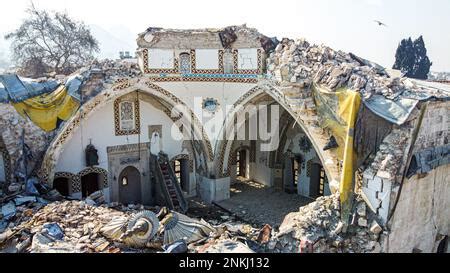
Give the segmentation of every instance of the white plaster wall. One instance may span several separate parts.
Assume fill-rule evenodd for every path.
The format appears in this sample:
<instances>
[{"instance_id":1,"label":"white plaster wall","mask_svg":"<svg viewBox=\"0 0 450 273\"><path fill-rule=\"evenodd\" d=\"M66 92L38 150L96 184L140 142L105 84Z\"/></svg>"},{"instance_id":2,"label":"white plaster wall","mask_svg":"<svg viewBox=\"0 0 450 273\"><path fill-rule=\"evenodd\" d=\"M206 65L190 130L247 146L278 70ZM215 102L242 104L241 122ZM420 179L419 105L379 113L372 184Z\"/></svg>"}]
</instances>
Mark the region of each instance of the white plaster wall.
<instances>
[{"instance_id":1,"label":"white plaster wall","mask_svg":"<svg viewBox=\"0 0 450 273\"><path fill-rule=\"evenodd\" d=\"M196 60L196 69L218 69L219 67L219 53L218 49L197 49L195 50Z\"/></svg>"},{"instance_id":2,"label":"white plaster wall","mask_svg":"<svg viewBox=\"0 0 450 273\"><path fill-rule=\"evenodd\" d=\"M150 48L152 49L148 49L148 65L150 69L173 69L174 67L174 50L166 49L160 49Z\"/></svg>"},{"instance_id":3,"label":"white plaster wall","mask_svg":"<svg viewBox=\"0 0 450 273\"><path fill-rule=\"evenodd\" d=\"M137 144L139 141L138 135L120 136L115 135L113 102L110 102L96 112L90 117L82 122L82 126L78 127L72 138L66 143L63 151L61 154L56 166L56 172L66 172L77 173L85 168L85 160L84 149L91 141L98 151L99 159L99 167L108 170L107 147L119 145L132 144ZM141 125L140 142L150 142L148 128L149 125L158 125L162 124L162 150L167 153L170 158L182 153L181 145L182 141L175 140L171 135L172 120L163 112L155 108L149 103L140 100Z\"/></svg>"},{"instance_id":4,"label":"white plaster wall","mask_svg":"<svg viewBox=\"0 0 450 273\"><path fill-rule=\"evenodd\" d=\"M438 168L432 171L425 177L421 179L417 175L406 181L403 187L397 207L391 222L391 232L388 239L387 250L389 252L411 253L414 248L419 249L426 253L435 252L439 242L435 240L438 234L445 235L450 235L450 179L448 175L450 172L450 165L445 165Z\"/></svg>"},{"instance_id":5,"label":"white plaster wall","mask_svg":"<svg viewBox=\"0 0 450 273\"><path fill-rule=\"evenodd\" d=\"M5 172L5 166L4 162L3 155L0 151L0 181L6 181Z\"/></svg>"},{"instance_id":6,"label":"white plaster wall","mask_svg":"<svg viewBox=\"0 0 450 273\"><path fill-rule=\"evenodd\" d=\"M199 193L201 197L205 202L209 203L222 201L230 198L230 179L229 177L218 179L211 179L204 177L198 177L199 185Z\"/></svg>"},{"instance_id":7,"label":"white plaster wall","mask_svg":"<svg viewBox=\"0 0 450 273\"><path fill-rule=\"evenodd\" d=\"M258 68L258 58L257 49L255 48L249 48L247 49L238 49L238 69L248 69L253 70Z\"/></svg>"},{"instance_id":8,"label":"white plaster wall","mask_svg":"<svg viewBox=\"0 0 450 273\"><path fill-rule=\"evenodd\" d=\"M238 99L255 86L255 84L233 83L227 83L211 82L207 84L200 82L162 82L157 84L167 90L183 101L186 105L192 109L199 120L205 123L211 120L211 118L217 118L219 126L206 131L214 150L216 148L215 141L220 136L223 123L227 113L227 105L232 106ZM204 98L213 98L217 100L220 105L219 108L219 112L210 117L209 111L202 111L202 103Z\"/></svg>"},{"instance_id":9,"label":"white plaster wall","mask_svg":"<svg viewBox=\"0 0 450 273\"><path fill-rule=\"evenodd\" d=\"M287 134L295 134L295 136L287 140L284 147L283 152L286 153L290 145L292 148L292 153L296 154L300 154L304 157L304 162L301 166L300 171L299 180L297 184L297 190L298 194L304 196L308 197L310 194L310 177L307 176L307 162L312 159L320 163L320 161L313 147L306 153L300 150L299 144L301 137L306 136L297 126L288 130ZM324 195L330 194L330 192L328 184L325 184L325 188Z\"/></svg>"},{"instance_id":10,"label":"white plaster wall","mask_svg":"<svg viewBox=\"0 0 450 273\"><path fill-rule=\"evenodd\" d=\"M273 186L273 182L271 179L271 170L268 166L269 161L269 153L267 152L261 152L260 149L260 141L257 141L256 148L256 161L253 172L254 180L269 187Z\"/></svg>"}]
</instances>

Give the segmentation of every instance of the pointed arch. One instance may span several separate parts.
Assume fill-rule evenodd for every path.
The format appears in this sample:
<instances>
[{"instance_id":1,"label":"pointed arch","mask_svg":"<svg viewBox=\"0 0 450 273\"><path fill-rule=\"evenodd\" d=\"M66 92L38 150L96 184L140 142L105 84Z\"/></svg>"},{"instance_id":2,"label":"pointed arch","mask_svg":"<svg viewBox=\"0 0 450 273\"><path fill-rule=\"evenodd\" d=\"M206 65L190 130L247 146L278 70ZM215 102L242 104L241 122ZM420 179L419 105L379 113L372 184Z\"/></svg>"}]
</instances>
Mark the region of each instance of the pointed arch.
<instances>
[{"instance_id":1,"label":"pointed arch","mask_svg":"<svg viewBox=\"0 0 450 273\"><path fill-rule=\"evenodd\" d=\"M136 78L134 79L118 80L115 85L110 86L105 90L83 105L71 119L64 125L59 133L54 139L47 150L43 160L39 174L40 180L50 184L53 179L56 164L64 148L64 144L68 142L73 136L75 132L80 126L81 122L89 118L97 111L101 109L109 103L114 101L119 98L130 93L135 92L143 93L154 97L166 107L164 111L171 119L171 109L176 105L184 105L189 111L192 118L192 124L186 124L187 128L191 128L196 139L199 139L201 151L207 160L213 160L213 153L211 143L200 122L189 107L180 99L167 90L164 89L144 78Z\"/></svg>"}]
</instances>

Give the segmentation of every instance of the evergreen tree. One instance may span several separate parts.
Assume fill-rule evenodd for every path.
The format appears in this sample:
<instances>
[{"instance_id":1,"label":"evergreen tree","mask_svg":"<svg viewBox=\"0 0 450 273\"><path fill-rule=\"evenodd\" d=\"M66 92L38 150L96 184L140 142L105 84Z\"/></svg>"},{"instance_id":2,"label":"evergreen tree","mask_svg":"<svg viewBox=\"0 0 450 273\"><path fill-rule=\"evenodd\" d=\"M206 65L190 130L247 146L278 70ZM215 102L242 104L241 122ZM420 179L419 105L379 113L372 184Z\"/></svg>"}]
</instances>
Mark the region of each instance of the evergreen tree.
<instances>
[{"instance_id":1,"label":"evergreen tree","mask_svg":"<svg viewBox=\"0 0 450 273\"><path fill-rule=\"evenodd\" d=\"M411 38L402 40L396 51L396 60L393 69L398 69L405 73L405 76L412 78L426 80L432 64L427 56L427 52L424 41L422 36L421 36L413 42Z\"/></svg>"}]
</instances>

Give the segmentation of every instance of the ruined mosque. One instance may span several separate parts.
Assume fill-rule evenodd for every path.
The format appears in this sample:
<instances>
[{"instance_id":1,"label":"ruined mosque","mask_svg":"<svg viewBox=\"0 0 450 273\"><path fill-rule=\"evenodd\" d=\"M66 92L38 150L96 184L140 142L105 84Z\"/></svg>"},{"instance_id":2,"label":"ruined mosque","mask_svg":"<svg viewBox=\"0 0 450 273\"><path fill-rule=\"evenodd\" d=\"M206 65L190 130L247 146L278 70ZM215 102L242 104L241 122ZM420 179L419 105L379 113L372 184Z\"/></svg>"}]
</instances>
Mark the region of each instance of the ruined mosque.
<instances>
[{"instance_id":1,"label":"ruined mosque","mask_svg":"<svg viewBox=\"0 0 450 273\"><path fill-rule=\"evenodd\" d=\"M0 180L3 196L25 189L28 180L32 178L68 197L81 200L101 190L107 203L158 205L184 213L189 209L189 199L196 198L208 204L218 204L232 198L235 185L249 181L278 192L305 197L311 203L320 198L336 195L339 201L338 215L346 225L366 227L385 239L377 239L383 252L435 252L444 245L448 248L450 229L450 146L448 142L450 127L450 84L405 78L400 71L389 70L356 55L309 43L303 39L294 40L270 38L244 25L215 29L195 29L189 30L149 28L138 36L136 56L113 61L97 61L69 76L56 76L40 79L26 79L13 74L0 75ZM276 128L278 139L261 138L262 130ZM365 203L368 212L361 213L357 202ZM261 148L271 142L276 144L270 150ZM259 200L269 211L272 205ZM244 117L243 122L236 122L238 116ZM249 138L258 131L259 138ZM370 213L370 222L364 218Z\"/></svg>"}]
</instances>

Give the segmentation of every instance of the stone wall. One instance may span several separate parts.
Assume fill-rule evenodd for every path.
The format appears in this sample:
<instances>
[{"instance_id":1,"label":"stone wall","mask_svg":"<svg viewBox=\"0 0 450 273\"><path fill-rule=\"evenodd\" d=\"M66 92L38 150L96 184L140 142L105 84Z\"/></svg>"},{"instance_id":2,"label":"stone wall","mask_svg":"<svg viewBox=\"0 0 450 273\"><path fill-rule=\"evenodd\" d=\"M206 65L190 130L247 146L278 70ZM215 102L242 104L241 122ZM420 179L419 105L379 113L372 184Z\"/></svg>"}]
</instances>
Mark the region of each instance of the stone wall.
<instances>
[{"instance_id":1,"label":"stone wall","mask_svg":"<svg viewBox=\"0 0 450 273\"><path fill-rule=\"evenodd\" d=\"M47 133L32 123L31 121L20 116L12 105L8 104L0 104L0 127L1 128L0 134L4 144L4 148L7 152L9 156L11 169L10 172L10 181L15 181L17 176L16 171L23 171L24 168L18 166L23 153L23 148L20 142L23 134L25 136L24 140L32 157L27 160L27 167L28 175L32 174L38 168L42 158L51 140L55 134L54 132Z\"/></svg>"},{"instance_id":2,"label":"stone wall","mask_svg":"<svg viewBox=\"0 0 450 273\"><path fill-rule=\"evenodd\" d=\"M417 175L406 181L403 186L398 204L390 224L391 231L388 238L385 248L385 252L392 252L411 253L415 249L427 253L431 252L435 253L438 245L443 236L450 234L450 219L449 215L450 201L450 180L449 176L450 170L450 165L446 165L433 170L424 177Z\"/></svg>"}]
</instances>

